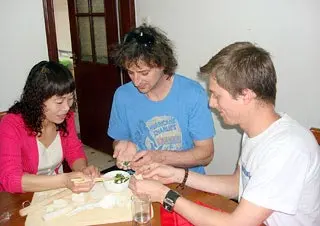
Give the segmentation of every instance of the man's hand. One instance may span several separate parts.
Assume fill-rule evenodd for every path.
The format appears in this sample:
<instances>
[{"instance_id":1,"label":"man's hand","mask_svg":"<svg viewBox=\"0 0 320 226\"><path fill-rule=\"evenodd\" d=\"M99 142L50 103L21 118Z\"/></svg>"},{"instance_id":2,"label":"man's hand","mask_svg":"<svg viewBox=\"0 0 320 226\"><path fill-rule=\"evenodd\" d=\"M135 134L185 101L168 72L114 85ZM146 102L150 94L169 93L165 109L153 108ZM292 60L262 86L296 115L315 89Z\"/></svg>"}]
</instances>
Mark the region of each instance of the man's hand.
<instances>
[{"instance_id":1,"label":"man's hand","mask_svg":"<svg viewBox=\"0 0 320 226\"><path fill-rule=\"evenodd\" d=\"M149 180L145 179L141 180L137 180L133 175L130 179L129 183L129 187L135 195L140 196L138 195L145 194L150 195L152 203L153 202L158 202L162 203L167 193L170 189L159 182L154 180Z\"/></svg>"},{"instance_id":2,"label":"man's hand","mask_svg":"<svg viewBox=\"0 0 320 226\"><path fill-rule=\"evenodd\" d=\"M153 151L147 150L149 151L141 151L134 155L134 156L131 163L131 168L137 170L141 167L145 165L148 165L154 163L162 163L164 160L164 158L161 152L162 151Z\"/></svg>"},{"instance_id":3,"label":"man's hand","mask_svg":"<svg viewBox=\"0 0 320 226\"><path fill-rule=\"evenodd\" d=\"M141 166L136 172L137 174L141 174L142 175L144 179L150 179L157 180L164 184L177 183L181 183L184 177L184 169L174 167L157 163L152 163L152 164Z\"/></svg>"},{"instance_id":4,"label":"man's hand","mask_svg":"<svg viewBox=\"0 0 320 226\"><path fill-rule=\"evenodd\" d=\"M133 143L129 141L123 140L119 140L121 141L116 141L115 140L113 157L117 159L116 164L118 168L126 170L131 168L130 164L133 158L137 151L136 145Z\"/></svg>"}]
</instances>

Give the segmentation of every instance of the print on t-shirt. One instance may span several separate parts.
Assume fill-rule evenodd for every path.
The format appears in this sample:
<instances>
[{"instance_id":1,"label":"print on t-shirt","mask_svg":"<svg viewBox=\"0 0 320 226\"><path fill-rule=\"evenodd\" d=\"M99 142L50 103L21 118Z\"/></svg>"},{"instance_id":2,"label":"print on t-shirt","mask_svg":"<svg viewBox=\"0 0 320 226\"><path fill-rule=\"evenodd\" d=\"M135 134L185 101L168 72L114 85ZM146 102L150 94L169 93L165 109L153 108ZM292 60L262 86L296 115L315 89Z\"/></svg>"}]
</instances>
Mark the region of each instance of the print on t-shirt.
<instances>
[{"instance_id":1,"label":"print on t-shirt","mask_svg":"<svg viewBox=\"0 0 320 226\"><path fill-rule=\"evenodd\" d=\"M181 129L178 122L174 117L170 116L156 116L146 122L139 121L137 129L135 133L135 140L141 150L182 150L182 136Z\"/></svg>"},{"instance_id":2,"label":"print on t-shirt","mask_svg":"<svg viewBox=\"0 0 320 226\"><path fill-rule=\"evenodd\" d=\"M244 189L245 189L247 185L249 180L251 177L251 175L249 171L248 172L242 163L241 168L242 184Z\"/></svg>"}]
</instances>

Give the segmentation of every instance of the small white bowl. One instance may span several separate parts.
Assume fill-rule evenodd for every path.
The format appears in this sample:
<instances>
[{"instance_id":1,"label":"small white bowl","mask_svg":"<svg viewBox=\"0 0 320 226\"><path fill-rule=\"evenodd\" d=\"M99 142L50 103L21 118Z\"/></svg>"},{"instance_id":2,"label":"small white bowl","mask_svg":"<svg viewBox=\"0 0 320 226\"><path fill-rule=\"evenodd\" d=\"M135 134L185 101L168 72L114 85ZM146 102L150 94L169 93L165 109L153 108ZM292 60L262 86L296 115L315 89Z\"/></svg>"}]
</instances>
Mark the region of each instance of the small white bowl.
<instances>
[{"instance_id":1,"label":"small white bowl","mask_svg":"<svg viewBox=\"0 0 320 226\"><path fill-rule=\"evenodd\" d=\"M118 184L113 181L115 180L108 180L103 182L106 190L112 192L120 192L128 188L129 180L129 178L127 181ZM130 179L130 174L125 171L121 170L113 170L115 171L111 171L103 175L102 177L107 178L113 178L117 175L115 174L121 174L125 177L129 177Z\"/></svg>"}]
</instances>

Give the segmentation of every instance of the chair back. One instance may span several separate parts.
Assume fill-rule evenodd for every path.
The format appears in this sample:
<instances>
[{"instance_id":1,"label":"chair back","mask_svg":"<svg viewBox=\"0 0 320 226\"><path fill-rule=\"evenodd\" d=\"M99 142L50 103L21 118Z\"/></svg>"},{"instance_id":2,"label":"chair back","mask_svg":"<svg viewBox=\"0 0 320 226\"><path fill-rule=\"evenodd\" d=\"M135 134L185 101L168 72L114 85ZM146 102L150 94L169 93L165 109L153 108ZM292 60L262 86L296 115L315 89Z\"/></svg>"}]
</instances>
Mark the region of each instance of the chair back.
<instances>
[{"instance_id":1,"label":"chair back","mask_svg":"<svg viewBox=\"0 0 320 226\"><path fill-rule=\"evenodd\" d=\"M0 112L0 122L2 118L5 114L6 115L7 112Z\"/></svg>"},{"instance_id":2,"label":"chair back","mask_svg":"<svg viewBox=\"0 0 320 226\"><path fill-rule=\"evenodd\" d=\"M314 128L314 127L310 129L313 134L315 137L319 145L320 145L320 129L318 128Z\"/></svg>"}]
</instances>

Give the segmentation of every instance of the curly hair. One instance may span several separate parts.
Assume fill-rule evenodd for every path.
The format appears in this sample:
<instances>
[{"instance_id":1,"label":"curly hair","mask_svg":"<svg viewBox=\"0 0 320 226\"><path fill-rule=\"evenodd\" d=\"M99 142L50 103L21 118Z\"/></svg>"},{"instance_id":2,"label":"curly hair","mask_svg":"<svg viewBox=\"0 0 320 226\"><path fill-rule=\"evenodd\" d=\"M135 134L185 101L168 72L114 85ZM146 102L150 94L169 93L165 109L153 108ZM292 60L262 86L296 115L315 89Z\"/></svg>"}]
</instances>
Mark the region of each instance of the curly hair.
<instances>
[{"instance_id":1,"label":"curly hair","mask_svg":"<svg viewBox=\"0 0 320 226\"><path fill-rule=\"evenodd\" d=\"M9 108L8 113L21 114L24 121L31 134L40 136L42 133L42 123L45 119L44 110L44 102L55 95L60 96L71 93L74 95L75 87L75 83L72 74L67 68L60 64L52 61L41 61L32 68L27 78L20 100L14 103L14 105ZM66 120L65 120L60 124L56 124L57 131L62 131L64 136L68 135ZM76 101L74 101L70 109L74 111L76 108ZM67 117L71 117L69 113Z\"/></svg>"},{"instance_id":2,"label":"curly hair","mask_svg":"<svg viewBox=\"0 0 320 226\"><path fill-rule=\"evenodd\" d=\"M141 61L145 62L149 67L164 67L164 74L171 76L174 74L177 66L177 61L174 55L173 47L172 43L160 29L144 24L132 30L124 36L124 41L121 43L113 47L113 51L111 53L111 57L116 65L124 69L128 68L133 64L138 66L138 62Z\"/></svg>"}]
</instances>

